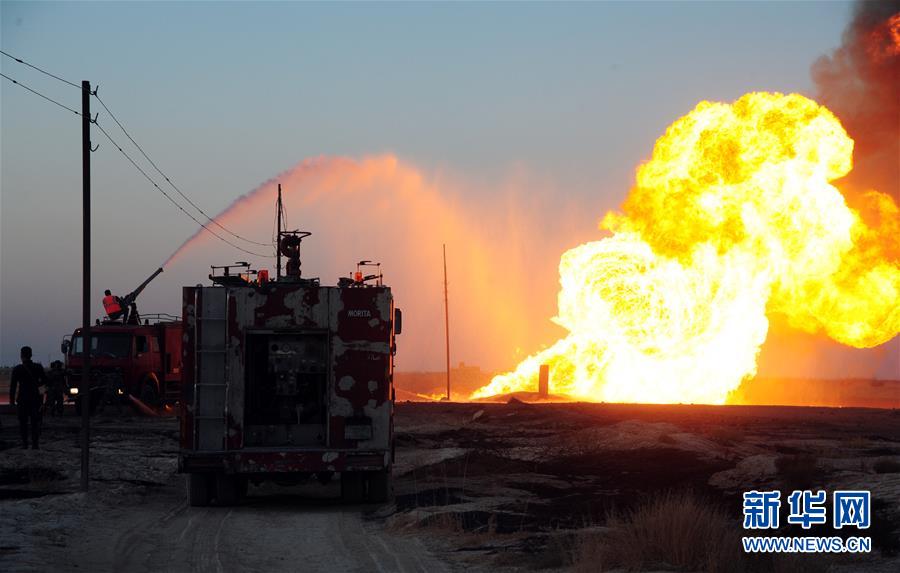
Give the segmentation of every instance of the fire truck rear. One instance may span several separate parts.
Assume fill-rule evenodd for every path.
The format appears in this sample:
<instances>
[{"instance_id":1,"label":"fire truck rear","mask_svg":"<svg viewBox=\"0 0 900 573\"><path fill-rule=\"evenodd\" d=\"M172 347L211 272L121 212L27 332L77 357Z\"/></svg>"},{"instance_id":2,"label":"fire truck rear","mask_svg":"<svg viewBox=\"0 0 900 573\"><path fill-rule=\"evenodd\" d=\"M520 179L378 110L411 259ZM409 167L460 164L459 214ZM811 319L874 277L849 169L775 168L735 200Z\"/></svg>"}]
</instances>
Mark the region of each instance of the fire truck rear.
<instances>
[{"instance_id":1,"label":"fire truck rear","mask_svg":"<svg viewBox=\"0 0 900 573\"><path fill-rule=\"evenodd\" d=\"M390 497L393 453L393 358L401 325L401 311L395 309L391 289L381 284L380 275L342 279L336 287L320 286L318 279L300 279L298 251L284 246L290 239L279 241L282 251L290 254L287 275L269 282L261 270L256 281L246 274L231 275L225 266L223 275L210 275L215 285L183 288L183 318L184 328L180 471L187 474L188 500L193 506L234 504L246 491L248 482L296 483L313 477L324 483L339 476L343 498L349 501L384 501Z\"/></svg>"}]
</instances>

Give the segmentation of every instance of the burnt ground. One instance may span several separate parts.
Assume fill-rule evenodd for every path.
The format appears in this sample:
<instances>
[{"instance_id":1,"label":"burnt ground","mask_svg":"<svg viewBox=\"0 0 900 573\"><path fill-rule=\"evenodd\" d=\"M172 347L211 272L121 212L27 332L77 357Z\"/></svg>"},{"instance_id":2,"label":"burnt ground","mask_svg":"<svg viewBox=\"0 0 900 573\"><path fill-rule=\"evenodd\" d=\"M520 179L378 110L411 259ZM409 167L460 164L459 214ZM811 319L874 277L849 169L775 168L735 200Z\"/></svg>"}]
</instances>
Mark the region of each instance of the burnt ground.
<instances>
[{"instance_id":1,"label":"burnt ground","mask_svg":"<svg viewBox=\"0 0 900 573\"><path fill-rule=\"evenodd\" d=\"M333 569L366 568L366 559L397 564L401 570L435 570L438 562L449 570L564 569L571 567L572 545L579 534L602 530L610 512L624 511L661 492L689 490L734 516L735 527L741 527L741 492L751 489L870 489L875 509L873 527L864 534L872 536L876 551L867 557L829 557L826 564L833 571L897 571L900 564L900 410L685 405L401 403L396 406L397 453L394 504L380 507L339 505L335 486L320 487L326 495L254 488L244 506L230 510L185 508L183 478L176 473L177 420L106 412L94 420L91 494L78 493L78 420L71 412L61 419L46 418L42 451L18 449L14 416L3 415L0 444L0 569L11 570L207 569L210 563L250 570L290 570L288 563L247 561L249 555L268 554L296 541L286 536L305 525L340 535L338 547L351 547L343 566L324 560ZM161 562L146 560L156 554L177 555ZM836 534L823 525L813 535ZM328 549L330 541L320 540L314 545ZM786 527L780 535L800 534Z\"/></svg>"},{"instance_id":2,"label":"burnt ground","mask_svg":"<svg viewBox=\"0 0 900 573\"><path fill-rule=\"evenodd\" d=\"M687 490L734 516L734 527L741 528L743 492L754 488L783 490L782 524L787 514L787 496L792 489L864 489L873 491L874 524L863 534L872 536L876 551L866 558L828 557L824 569L895 571L900 562L900 410L736 406L584 404L510 404L403 403L397 406L398 460L396 470L396 511L387 521L412 532L419 528L449 531L459 553L474 563L490 562L495 566L567 567L573 537L579 531L601 529L610 513L620 513L657 494ZM852 535L819 525L805 535ZM799 528L787 526L778 535L804 535Z\"/></svg>"}]
</instances>

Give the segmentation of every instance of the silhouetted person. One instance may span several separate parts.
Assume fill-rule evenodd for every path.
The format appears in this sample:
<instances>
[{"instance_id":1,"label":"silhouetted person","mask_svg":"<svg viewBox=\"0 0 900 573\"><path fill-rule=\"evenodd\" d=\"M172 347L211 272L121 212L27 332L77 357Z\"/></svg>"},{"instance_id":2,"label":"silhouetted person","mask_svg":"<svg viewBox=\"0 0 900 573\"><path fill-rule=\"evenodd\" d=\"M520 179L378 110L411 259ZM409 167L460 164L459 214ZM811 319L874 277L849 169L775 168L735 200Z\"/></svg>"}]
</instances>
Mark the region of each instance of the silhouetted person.
<instances>
[{"instance_id":1,"label":"silhouetted person","mask_svg":"<svg viewBox=\"0 0 900 573\"><path fill-rule=\"evenodd\" d=\"M38 388L48 382L42 366L32 361L32 349L28 346L23 346L20 355L22 363L14 368L11 375L10 388L10 404L16 404L23 447L28 449L29 425L31 425L30 432L33 449L38 449L40 429L42 397Z\"/></svg>"},{"instance_id":2,"label":"silhouetted person","mask_svg":"<svg viewBox=\"0 0 900 573\"><path fill-rule=\"evenodd\" d=\"M105 310L110 320L116 320L121 317L127 312L122 306L120 298L111 294L111 291L107 289L104 292L105 295L102 302Z\"/></svg>"},{"instance_id":3,"label":"silhouetted person","mask_svg":"<svg viewBox=\"0 0 900 573\"><path fill-rule=\"evenodd\" d=\"M47 390L45 402L45 410L52 416L57 415L62 416L66 391L65 374L62 362L58 360L51 362L49 371L47 373Z\"/></svg>"}]
</instances>

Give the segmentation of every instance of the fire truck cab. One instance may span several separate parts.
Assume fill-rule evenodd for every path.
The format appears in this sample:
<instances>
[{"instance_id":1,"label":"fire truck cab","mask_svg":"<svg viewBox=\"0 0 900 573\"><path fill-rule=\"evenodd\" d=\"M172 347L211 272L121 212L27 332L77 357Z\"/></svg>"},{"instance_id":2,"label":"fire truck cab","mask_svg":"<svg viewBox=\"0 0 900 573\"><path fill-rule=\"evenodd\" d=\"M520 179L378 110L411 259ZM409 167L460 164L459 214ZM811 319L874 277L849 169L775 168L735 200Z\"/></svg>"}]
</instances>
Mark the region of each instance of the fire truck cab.
<instances>
[{"instance_id":1,"label":"fire truck cab","mask_svg":"<svg viewBox=\"0 0 900 573\"><path fill-rule=\"evenodd\" d=\"M215 286L183 288L183 391L179 471L186 473L189 504L202 507L215 499L218 505L235 504L250 482L297 483L314 476L323 483L339 475L343 497L350 501L385 501L391 494L390 477L393 459L393 359L402 322L389 287L344 278L337 287L320 286L317 279L300 279L299 274L274 281L249 281L238 276L217 280Z\"/></svg>"},{"instance_id":2,"label":"fire truck cab","mask_svg":"<svg viewBox=\"0 0 900 573\"><path fill-rule=\"evenodd\" d=\"M92 327L90 347L91 365L91 409L112 391L122 399L132 394L150 407L157 407L164 401L177 401L180 391L182 343L182 323L174 317L155 316L152 325L147 316L145 324L125 324L109 322ZM80 406L80 400L77 394L80 384L84 352L84 338L79 327L72 335L64 338L61 349L65 356L66 380L70 395Z\"/></svg>"}]
</instances>

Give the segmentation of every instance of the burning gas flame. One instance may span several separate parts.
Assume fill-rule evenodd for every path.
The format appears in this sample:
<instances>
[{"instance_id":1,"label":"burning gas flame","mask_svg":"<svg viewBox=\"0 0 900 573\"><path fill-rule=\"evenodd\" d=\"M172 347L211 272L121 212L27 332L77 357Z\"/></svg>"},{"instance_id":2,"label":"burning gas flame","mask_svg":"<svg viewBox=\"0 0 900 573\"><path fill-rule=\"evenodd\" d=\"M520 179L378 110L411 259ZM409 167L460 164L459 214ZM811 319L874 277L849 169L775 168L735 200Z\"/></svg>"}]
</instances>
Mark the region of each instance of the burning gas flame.
<instances>
[{"instance_id":1,"label":"burning gas flame","mask_svg":"<svg viewBox=\"0 0 900 573\"><path fill-rule=\"evenodd\" d=\"M867 191L867 218L848 206L840 191L831 182L851 172L853 143L836 117L826 108L798 94L749 93L732 104L704 102L670 126L656 143L651 159L637 169L636 182L619 213L607 213L600 226L613 236L565 251L559 265L561 288L555 322L568 330L569 334L472 394L474 399L507 392L536 390L539 365L550 364L550 392L594 401L723 403L730 391L756 372L756 357L768 331L767 313L783 313L793 327L812 333L819 332L854 348L880 345L900 333L900 211L890 195Z\"/></svg>"}]
</instances>

